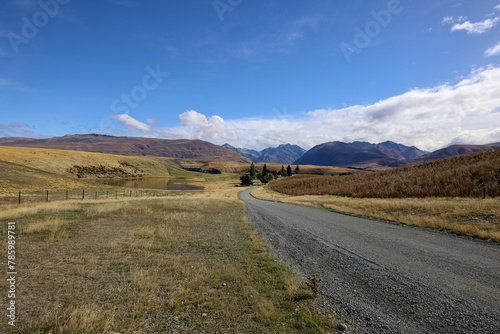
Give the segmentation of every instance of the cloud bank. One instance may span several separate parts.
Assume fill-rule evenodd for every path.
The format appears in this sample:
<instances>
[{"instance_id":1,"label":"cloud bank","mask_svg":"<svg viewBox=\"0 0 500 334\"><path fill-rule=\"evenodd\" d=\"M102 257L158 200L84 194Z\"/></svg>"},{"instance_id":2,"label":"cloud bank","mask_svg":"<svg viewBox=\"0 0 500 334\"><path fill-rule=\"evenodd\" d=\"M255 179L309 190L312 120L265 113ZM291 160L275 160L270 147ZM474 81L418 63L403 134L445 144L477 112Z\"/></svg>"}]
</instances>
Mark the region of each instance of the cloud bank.
<instances>
[{"instance_id":1,"label":"cloud bank","mask_svg":"<svg viewBox=\"0 0 500 334\"><path fill-rule=\"evenodd\" d=\"M286 143L296 144L307 149L321 143L338 140L347 142L359 140L377 143L383 141L390 140L408 145L414 145L422 149L433 150L455 143L483 144L493 142L500 142L500 68L490 67L474 70L469 76L455 84L447 83L433 88L414 88L403 94L391 97L369 105L357 105L339 109L326 108L307 112L300 115L287 114L270 117L262 117L225 120L218 116L208 117L194 110L187 111L179 115L179 125L172 127L155 129L126 115L114 116L122 125L142 131L144 135L165 138L201 139L220 144L227 142L234 146L259 149Z\"/></svg>"}]
</instances>

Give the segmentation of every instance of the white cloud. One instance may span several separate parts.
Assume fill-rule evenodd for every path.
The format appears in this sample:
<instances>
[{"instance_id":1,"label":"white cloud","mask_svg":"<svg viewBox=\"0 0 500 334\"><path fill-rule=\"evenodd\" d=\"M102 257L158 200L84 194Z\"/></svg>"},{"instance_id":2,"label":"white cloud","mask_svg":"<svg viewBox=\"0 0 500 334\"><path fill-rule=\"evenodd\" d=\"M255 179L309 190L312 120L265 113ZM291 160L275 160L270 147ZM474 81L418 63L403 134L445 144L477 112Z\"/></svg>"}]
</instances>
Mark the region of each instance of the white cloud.
<instances>
[{"instance_id":1,"label":"white cloud","mask_svg":"<svg viewBox=\"0 0 500 334\"><path fill-rule=\"evenodd\" d=\"M110 117L114 119L117 121L125 128L129 130L138 130L143 132L147 132L151 130L150 126L135 119L130 116L131 115L125 114L121 114L117 115L113 115Z\"/></svg>"},{"instance_id":2,"label":"white cloud","mask_svg":"<svg viewBox=\"0 0 500 334\"><path fill-rule=\"evenodd\" d=\"M237 140L238 138L235 131L229 128L224 119L217 115L206 118L206 116L193 110L189 110L179 115L180 122L180 126L169 128L164 128L157 131L157 134L163 137L173 138L200 139L210 141L220 144L222 144L226 141L230 141Z\"/></svg>"},{"instance_id":3,"label":"white cloud","mask_svg":"<svg viewBox=\"0 0 500 334\"><path fill-rule=\"evenodd\" d=\"M500 5L498 5L494 7L494 9L500 11Z\"/></svg>"},{"instance_id":4,"label":"white cloud","mask_svg":"<svg viewBox=\"0 0 500 334\"><path fill-rule=\"evenodd\" d=\"M28 124L19 122L13 122L8 124L4 124L0 123L0 137L27 137L34 138L39 137L33 133Z\"/></svg>"},{"instance_id":5,"label":"white cloud","mask_svg":"<svg viewBox=\"0 0 500 334\"><path fill-rule=\"evenodd\" d=\"M452 32L456 31L465 30L468 35L480 35L486 32L492 28L500 22L500 17L497 17L493 19L487 19L481 22L472 23L468 21L461 23L454 24L451 28Z\"/></svg>"},{"instance_id":6,"label":"white cloud","mask_svg":"<svg viewBox=\"0 0 500 334\"><path fill-rule=\"evenodd\" d=\"M261 149L265 147L288 143L296 144L306 148L325 142L338 140L347 142L359 140L377 143L388 140L416 146L428 150L435 150L450 144L460 142L475 144L481 144L500 141L500 68L478 69L467 78L454 85L448 84L432 88L415 88L404 94L392 97L370 105L358 105L340 109L322 109L309 112L306 116L298 118L266 119L244 119L227 121L228 125L238 133L238 140L230 143L235 146Z\"/></svg>"},{"instance_id":7,"label":"white cloud","mask_svg":"<svg viewBox=\"0 0 500 334\"><path fill-rule=\"evenodd\" d=\"M448 83L440 86L429 88L415 88L403 94L391 97L369 105L356 105L339 109L318 109L299 116L288 113L277 114L273 117L249 118L225 120L218 116L208 117L194 110L187 111L179 115L180 125L168 128L152 129L147 125L134 120L129 115L119 115L122 124L141 129L148 137L200 139L220 144L227 142L233 146L260 149L285 143L297 144L307 149L321 143L338 140L348 142L359 140L375 143L390 140L408 145L414 145L425 150L434 150L455 143L483 144L493 142L500 142L500 68L490 67L473 70L469 76L455 84Z\"/></svg>"},{"instance_id":8,"label":"white cloud","mask_svg":"<svg viewBox=\"0 0 500 334\"><path fill-rule=\"evenodd\" d=\"M441 22L443 25L447 24L451 24L459 22L463 22L467 20L467 17L465 16L461 16L456 18L452 16L447 16L443 18Z\"/></svg>"},{"instance_id":9,"label":"white cloud","mask_svg":"<svg viewBox=\"0 0 500 334\"><path fill-rule=\"evenodd\" d=\"M492 47L488 48L485 52L485 56L489 57L497 55L500 55L500 41L499 43Z\"/></svg>"}]
</instances>

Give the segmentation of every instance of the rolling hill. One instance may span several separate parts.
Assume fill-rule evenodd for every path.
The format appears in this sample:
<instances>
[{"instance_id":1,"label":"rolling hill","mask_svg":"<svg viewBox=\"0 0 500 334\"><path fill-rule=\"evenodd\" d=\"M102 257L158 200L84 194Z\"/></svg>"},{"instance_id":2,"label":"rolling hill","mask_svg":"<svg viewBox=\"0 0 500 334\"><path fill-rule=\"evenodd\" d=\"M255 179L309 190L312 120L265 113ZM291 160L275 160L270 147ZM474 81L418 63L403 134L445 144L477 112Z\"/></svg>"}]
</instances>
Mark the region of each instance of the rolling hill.
<instances>
[{"instance_id":1,"label":"rolling hill","mask_svg":"<svg viewBox=\"0 0 500 334\"><path fill-rule=\"evenodd\" d=\"M171 175L172 166L168 158L152 157L135 157L96 153L48 149L13 147L0 146L0 191L51 189L72 189L92 186L85 180L90 179L120 177L137 177L156 176L167 177Z\"/></svg>"},{"instance_id":2,"label":"rolling hill","mask_svg":"<svg viewBox=\"0 0 500 334\"><path fill-rule=\"evenodd\" d=\"M404 167L389 169L372 173L360 173L342 176L323 176L299 178L289 178L279 182L272 183L271 188L276 191L295 196L308 195L332 195L363 198L400 198L449 197L481 197L485 196L496 197L500 196L500 147L498 149L451 157Z\"/></svg>"},{"instance_id":3,"label":"rolling hill","mask_svg":"<svg viewBox=\"0 0 500 334\"><path fill-rule=\"evenodd\" d=\"M420 162L429 161L447 158L455 156L473 154L471 153L481 152L494 149L500 148L500 143L491 143L493 144L479 145L453 145L433 152L422 156L416 159L415 158L415 162Z\"/></svg>"},{"instance_id":4,"label":"rolling hill","mask_svg":"<svg viewBox=\"0 0 500 334\"><path fill-rule=\"evenodd\" d=\"M122 137L94 134L82 134L78 135L68 135L61 137L42 139L16 138L0 138L0 145L8 146L40 148L66 150L112 154L128 156L151 156L190 159L205 161L228 161L246 163L250 163L250 160L231 150L200 140L171 140L150 138L130 137Z\"/></svg>"}]
</instances>

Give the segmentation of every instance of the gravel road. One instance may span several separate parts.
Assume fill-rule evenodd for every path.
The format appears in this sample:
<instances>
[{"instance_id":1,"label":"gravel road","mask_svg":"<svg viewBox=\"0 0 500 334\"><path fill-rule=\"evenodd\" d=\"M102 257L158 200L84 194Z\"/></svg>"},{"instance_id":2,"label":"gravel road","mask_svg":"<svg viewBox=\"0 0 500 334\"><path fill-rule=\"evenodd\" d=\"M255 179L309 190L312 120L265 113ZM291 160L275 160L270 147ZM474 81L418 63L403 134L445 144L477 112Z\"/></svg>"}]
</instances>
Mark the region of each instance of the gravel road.
<instances>
[{"instance_id":1,"label":"gravel road","mask_svg":"<svg viewBox=\"0 0 500 334\"><path fill-rule=\"evenodd\" d=\"M328 210L260 200L249 195L255 187L240 193L239 198L246 203L248 218L256 229L273 247L278 257L287 262L305 277L315 273L321 278L320 294L337 313L349 322L349 332L370 333L500 333L500 245L430 230L339 214Z\"/></svg>"}]
</instances>

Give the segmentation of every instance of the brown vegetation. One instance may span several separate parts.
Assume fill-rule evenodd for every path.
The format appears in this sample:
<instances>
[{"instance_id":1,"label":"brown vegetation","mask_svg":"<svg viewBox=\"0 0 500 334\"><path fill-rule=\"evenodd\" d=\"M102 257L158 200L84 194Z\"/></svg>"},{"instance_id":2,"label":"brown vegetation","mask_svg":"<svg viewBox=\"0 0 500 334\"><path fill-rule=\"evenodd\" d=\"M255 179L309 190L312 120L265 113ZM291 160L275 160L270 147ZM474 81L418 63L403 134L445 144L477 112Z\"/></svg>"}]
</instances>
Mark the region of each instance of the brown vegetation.
<instances>
[{"instance_id":1,"label":"brown vegetation","mask_svg":"<svg viewBox=\"0 0 500 334\"><path fill-rule=\"evenodd\" d=\"M374 173L362 173L344 176L328 176L304 178L293 178L273 183L271 189L289 195L334 195L361 198L405 198L410 197L414 198L435 197L481 197L485 196L495 197L500 196L500 149L440 160L428 162L412 166L387 170Z\"/></svg>"},{"instance_id":2,"label":"brown vegetation","mask_svg":"<svg viewBox=\"0 0 500 334\"><path fill-rule=\"evenodd\" d=\"M334 323L314 310L310 289L285 264L275 261L271 251L246 221L244 205L236 199L237 187L227 182L222 190L213 185L211 191L190 195L171 196L167 199L138 199L91 202L70 201L6 207L0 214L0 220L16 222L16 231L20 236L16 245L18 251L16 263L21 273L17 282L18 330L24 333L106 333L113 331L123 333L279 333L331 333ZM6 253L6 225L1 225L0 230L1 250ZM6 280L0 282L0 290L6 291Z\"/></svg>"}]
</instances>

